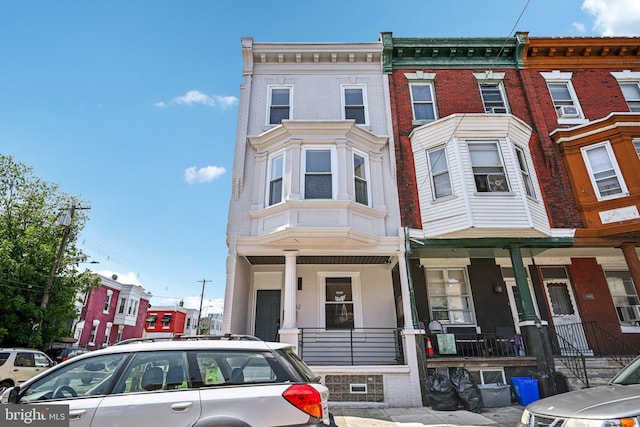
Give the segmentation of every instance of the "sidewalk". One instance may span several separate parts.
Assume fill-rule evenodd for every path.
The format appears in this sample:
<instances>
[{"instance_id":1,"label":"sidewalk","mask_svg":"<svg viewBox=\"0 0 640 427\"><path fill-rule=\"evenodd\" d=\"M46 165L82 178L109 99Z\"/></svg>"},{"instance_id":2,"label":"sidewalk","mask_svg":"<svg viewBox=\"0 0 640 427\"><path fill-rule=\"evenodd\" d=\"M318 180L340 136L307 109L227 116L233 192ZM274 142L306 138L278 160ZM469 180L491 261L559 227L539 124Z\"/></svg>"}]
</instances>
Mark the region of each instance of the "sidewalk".
<instances>
[{"instance_id":1,"label":"sidewalk","mask_svg":"<svg viewBox=\"0 0 640 427\"><path fill-rule=\"evenodd\" d=\"M464 410L450 411L437 411L427 407L405 408L383 408L379 407L367 408L330 407L330 412L334 415L336 426L341 427L411 427L434 426L477 426L500 427L516 427L523 409L522 405L514 404L509 406L496 408L484 408L480 414Z\"/></svg>"}]
</instances>

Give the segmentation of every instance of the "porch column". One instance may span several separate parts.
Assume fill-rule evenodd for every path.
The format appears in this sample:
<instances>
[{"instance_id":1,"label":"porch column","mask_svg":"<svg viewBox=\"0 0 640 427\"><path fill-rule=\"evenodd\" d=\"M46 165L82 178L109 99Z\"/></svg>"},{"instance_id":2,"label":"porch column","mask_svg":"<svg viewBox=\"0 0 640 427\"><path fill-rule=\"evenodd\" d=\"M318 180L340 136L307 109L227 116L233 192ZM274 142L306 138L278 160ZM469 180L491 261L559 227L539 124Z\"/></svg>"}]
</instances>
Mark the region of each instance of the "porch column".
<instances>
[{"instance_id":1,"label":"porch column","mask_svg":"<svg viewBox=\"0 0 640 427\"><path fill-rule=\"evenodd\" d=\"M405 254L404 252L397 252L398 262L398 267L400 278L400 283L402 295L402 299L404 318L404 324L403 328L406 330L415 328L415 323L413 315L413 297L409 285L409 279L407 271L408 266L407 266Z\"/></svg>"},{"instance_id":2,"label":"porch column","mask_svg":"<svg viewBox=\"0 0 640 427\"><path fill-rule=\"evenodd\" d=\"M539 321L535 311L532 298L529 289L526 270L522 260L521 251L519 246L509 246L509 251L515 278L516 284L521 301L523 313L522 321Z\"/></svg>"},{"instance_id":3,"label":"porch column","mask_svg":"<svg viewBox=\"0 0 640 427\"><path fill-rule=\"evenodd\" d=\"M631 276L638 295L640 295L640 260L636 252L636 247L635 243L623 243L621 246L622 251Z\"/></svg>"},{"instance_id":4,"label":"porch column","mask_svg":"<svg viewBox=\"0 0 640 427\"><path fill-rule=\"evenodd\" d=\"M283 319L281 328L279 331L280 341L292 345L297 353L298 341L298 332L296 318L297 305L296 300L297 281L296 264L296 258L299 251L293 250L284 251L285 259L285 270Z\"/></svg>"}]
</instances>

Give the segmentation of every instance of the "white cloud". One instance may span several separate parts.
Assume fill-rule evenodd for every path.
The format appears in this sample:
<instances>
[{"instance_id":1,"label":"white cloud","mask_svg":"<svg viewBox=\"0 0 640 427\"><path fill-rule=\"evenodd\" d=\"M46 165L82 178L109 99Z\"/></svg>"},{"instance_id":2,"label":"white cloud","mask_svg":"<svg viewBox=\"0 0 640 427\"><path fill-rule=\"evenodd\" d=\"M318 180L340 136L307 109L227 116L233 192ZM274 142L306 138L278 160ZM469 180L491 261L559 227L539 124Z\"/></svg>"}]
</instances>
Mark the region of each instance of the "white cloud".
<instances>
[{"instance_id":1,"label":"white cloud","mask_svg":"<svg viewBox=\"0 0 640 427\"><path fill-rule=\"evenodd\" d=\"M115 280L122 284L131 284L140 286L144 287L140 281L137 273L133 272L122 273L109 270L101 270L95 272L108 278L113 278L114 275L117 276Z\"/></svg>"},{"instance_id":2,"label":"white cloud","mask_svg":"<svg viewBox=\"0 0 640 427\"><path fill-rule=\"evenodd\" d=\"M208 183L221 176L226 173L226 169L224 167L210 166L199 168L193 166L186 169L184 173L185 177L185 181L190 184L204 183Z\"/></svg>"},{"instance_id":3,"label":"white cloud","mask_svg":"<svg viewBox=\"0 0 640 427\"><path fill-rule=\"evenodd\" d=\"M223 109L238 104L238 99L233 96L210 96L197 90L190 90L184 95L176 97L169 102L161 101L154 103L154 106L161 108L170 106L171 105L184 105L188 106L195 105L202 105L212 107L218 106Z\"/></svg>"},{"instance_id":4,"label":"white cloud","mask_svg":"<svg viewBox=\"0 0 640 427\"><path fill-rule=\"evenodd\" d=\"M640 35L640 1L636 0L583 0L582 9L595 17L594 29L603 36L636 36Z\"/></svg>"},{"instance_id":5,"label":"white cloud","mask_svg":"<svg viewBox=\"0 0 640 427\"><path fill-rule=\"evenodd\" d=\"M585 33L586 31L586 29L585 24L577 22L573 22L572 25L579 33Z\"/></svg>"}]
</instances>

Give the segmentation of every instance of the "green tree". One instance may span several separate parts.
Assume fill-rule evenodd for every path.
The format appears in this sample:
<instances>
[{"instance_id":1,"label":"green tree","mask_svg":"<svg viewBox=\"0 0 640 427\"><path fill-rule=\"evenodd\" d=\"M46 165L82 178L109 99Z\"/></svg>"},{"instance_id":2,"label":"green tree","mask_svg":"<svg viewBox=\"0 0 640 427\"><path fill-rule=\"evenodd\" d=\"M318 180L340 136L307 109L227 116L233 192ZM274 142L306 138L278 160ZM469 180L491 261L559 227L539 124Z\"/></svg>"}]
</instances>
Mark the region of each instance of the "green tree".
<instances>
[{"instance_id":1,"label":"green tree","mask_svg":"<svg viewBox=\"0 0 640 427\"><path fill-rule=\"evenodd\" d=\"M33 175L31 168L17 162L10 156L0 155L0 308L0 346L28 346L44 348L57 339L70 334L70 321L77 316L75 303L78 293L85 292L97 281L88 270L78 271L78 260L84 256L76 247L77 236L87 220L85 212L77 208L69 226L60 225L59 219L62 214L71 212L72 207L87 206L84 202L73 196L62 192L57 184L49 183ZM46 288L48 292L48 302L42 307Z\"/></svg>"}]
</instances>

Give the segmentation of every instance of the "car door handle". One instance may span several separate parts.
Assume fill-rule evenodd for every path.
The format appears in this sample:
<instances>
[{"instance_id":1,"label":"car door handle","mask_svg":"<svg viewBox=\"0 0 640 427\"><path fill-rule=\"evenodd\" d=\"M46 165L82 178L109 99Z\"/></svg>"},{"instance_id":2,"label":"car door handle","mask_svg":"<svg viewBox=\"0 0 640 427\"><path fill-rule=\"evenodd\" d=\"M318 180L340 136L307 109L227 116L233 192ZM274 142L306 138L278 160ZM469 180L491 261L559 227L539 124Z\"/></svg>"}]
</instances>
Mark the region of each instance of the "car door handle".
<instances>
[{"instance_id":1,"label":"car door handle","mask_svg":"<svg viewBox=\"0 0 640 427\"><path fill-rule=\"evenodd\" d=\"M190 410L193 406L193 402L178 402L180 403L175 403L171 405L171 410L174 412L184 412Z\"/></svg>"},{"instance_id":2,"label":"car door handle","mask_svg":"<svg viewBox=\"0 0 640 427\"><path fill-rule=\"evenodd\" d=\"M87 410L74 410L69 412L69 419L72 420L78 420L85 416L86 414Z\"/></svg>"}]
</instances>

